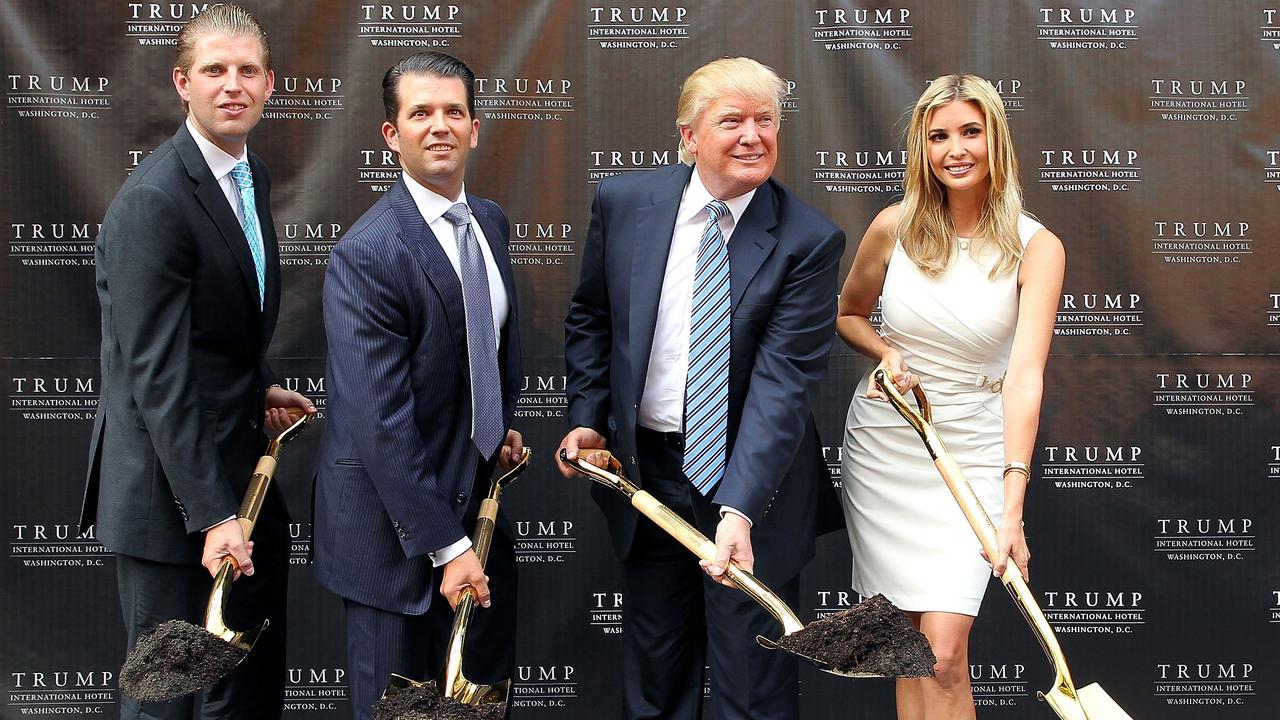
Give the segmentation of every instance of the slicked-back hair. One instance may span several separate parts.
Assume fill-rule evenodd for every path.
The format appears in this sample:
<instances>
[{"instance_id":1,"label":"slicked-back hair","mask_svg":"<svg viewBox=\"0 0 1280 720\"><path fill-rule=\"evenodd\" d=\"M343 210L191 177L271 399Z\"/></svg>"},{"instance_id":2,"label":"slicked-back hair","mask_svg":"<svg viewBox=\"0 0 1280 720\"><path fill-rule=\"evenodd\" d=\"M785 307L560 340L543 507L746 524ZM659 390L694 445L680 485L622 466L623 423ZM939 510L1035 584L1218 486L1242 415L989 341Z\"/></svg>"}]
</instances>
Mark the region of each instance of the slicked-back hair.
<instances>
[{"instance_id":1,"label":"slicked-back hair","mask_svg":"<svg viewBox=\"0 0 1280 720\"><path fill-rule=\"evenodd\" d=\"M387 122L395 124L400 107L398 88L400 80L405 75L425 75L442 78L457 78L463 82L466 90L468 112L471 117L475 117L474 89L475 77L471 69L461 60L448 54L432 51L424 51L403 58L386 72L382 85L384 108Z\"/></svg>"},{"instance_id":2,"label":"slicked-back hair","mask_svg":"<svg viewBox=\"0 0 1280 720\"><path fill-rule=\"evenodd\" d=\"M258 39L262 48L264 71L272 70L270 43L265 30L254 16L238 5L226 3L212 4L196 15L180 29L177 38L176 54L174 67L189 77L195 57L195 47L199 39L211 34L224 34L230 36L251 36ZM185 113L188 109L188 103L183 101L182 106Z\"/></svg>"}]
</instances>

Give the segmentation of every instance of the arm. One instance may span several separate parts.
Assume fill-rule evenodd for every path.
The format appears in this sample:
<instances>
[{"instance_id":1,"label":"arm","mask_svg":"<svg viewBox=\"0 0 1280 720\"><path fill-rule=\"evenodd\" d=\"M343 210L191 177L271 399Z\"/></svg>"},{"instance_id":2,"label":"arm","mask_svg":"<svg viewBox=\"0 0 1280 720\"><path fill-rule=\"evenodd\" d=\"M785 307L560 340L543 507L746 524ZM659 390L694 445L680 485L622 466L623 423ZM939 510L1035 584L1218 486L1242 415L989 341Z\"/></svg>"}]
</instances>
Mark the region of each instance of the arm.
<instances>
[{"instance_id":1,"label":"arm","mask_svg":"<svg viewBox=\"0 0 1280 720\"><path fill-rule=\"evenodd\" d=\"M836 327L837 333L845 343L860 353L878 362L880 367L890 372L899 391L905 393L911 388L912 378L900 353L883 340L871 324L869 318L882 292L889 262L895 247L895 235L900 205L894 205L880 212L868 228L860 244L852 266L840 294ZM887 399L875 383L871 381L867 394L869 398Z\"/></svg>"},{"instance_id":2,"label":"arm","mask_svg":"<svg viewBox=\"0 0 1280 720\"><path fill-rule=\"evenodd\" d=\"M120 370L171 490L186 510L186 532L196 533L234 515L239 507L199 403L199 387L191 356L191 293L199 255L192 233L173 197L155 186L135 185L119 195L104 223L103 270L109 290L111 334L118 343L122 359Z\"/></svg>"},{"instance_id":3,"label":"arm","mask_svg":"<svg viewBox=\"0 0 1280 720\"><path fill-rule=\"evenodd\" d=\"M592 204L592 216L583 250L579 284L571 296L565 323L566 390L569 422L573 428L561 443L571 459L576 459L578 448L603 448L607 445L604 435L610 410L610 357L612 344L610 311L604 255L605 214L599 186ZM557 463L565 477L573 477L576 472L559 463L557 451Z\"/></svg>"},{"instance_id":4,"label":"arm","mask_svg":"<svg viewBox=\"0 0 1280 720\"><path fill-rule=\"evenodd\" d=\"M812 247L808 255L799 260L782 283L760 338L736 434L740 442L735 442L729 458L724 481L715 495L715 503L736 509L753 522L757 522L791 466L810 417L813 398L826 369L832 340L835 309L832 296L836 286L839 261L845 245L845 234L837 229Z\"/></svg>"},{"instance_id":5,"label":"arm","mask_svg":"<svg viewBox=\"0 0 1280 720\"><path fill-rule=\"evenodd\" d=\"M325 279L323 295L324 322L328 341L330 384L350 390L352 399L340 408L367 473L390 518L400 524L402 549L407 558L417 557L447 547L466 535L453 511L431 461L415 417L415 400L410 382L411 330L405 290L392 277L399 271L394 259L379 256L362 238L345 238L334 247Z\"/></svg>"},{"instance_id":6,"label":"arm","mask_svg":"<svg viewBox=\"0 0 1280 720\"><path fill-rule=\"evenodd\" d=\"M1032 457L1040 414L1044 372L1063 281L1065 257L1061 240L1047 230L1040 230L1030 241L1019 270L1019 309L1010 361L1002 391L1004 415L1005 460L1029 463ZM1030 576L1028 568L1030 556L1022 526L1023 511L1027 479L1016 471L1004 475L1004 514L998 536L999 555L992 564L996 575L1002 574L1010 554L1026 578Z\"/></svg>"}]
</instances>

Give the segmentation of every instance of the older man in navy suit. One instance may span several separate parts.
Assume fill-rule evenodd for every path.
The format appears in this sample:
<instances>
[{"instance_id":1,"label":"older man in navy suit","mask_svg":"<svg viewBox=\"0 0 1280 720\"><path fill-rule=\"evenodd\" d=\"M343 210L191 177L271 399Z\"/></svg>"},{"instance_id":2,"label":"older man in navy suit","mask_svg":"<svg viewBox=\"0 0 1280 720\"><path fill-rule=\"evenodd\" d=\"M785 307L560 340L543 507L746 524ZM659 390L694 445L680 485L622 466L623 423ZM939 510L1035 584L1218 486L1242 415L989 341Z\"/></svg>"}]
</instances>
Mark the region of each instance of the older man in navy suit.
<instances>
[{"instance_id":1,"label":"older man in navy suit","mask_svg":"<svg viewBox=\"0 0 1280 720\"><path fill-rule=\"evenodd\" d=\"M798 599L798 572L812 555L819 510L836 510L811 412L833 337L837 270L845 239L843 232L773 179L784 83L772 70L747 57L713 61L694 72L684 83L678 109L682 165L601 181L594 201L579 283L566 318L566 358L570 431L561 444L571 459L587 448L608 448L621 460L630 477L716 540L717 558L702 567L680 546L606 489L595 487L625 573L623 718L701 718L704 662L710 656L713 717L757 720L798 718L797 669L791 658L756 647L755 634L779 635L775 621L745 595L725 585L728 560L752 570L793 606Z\"/></svg>"},{"instance_id":2,"label":"older man in navy suit","mask_svg":"<svg viewBox=\"0 0 1280 720\"><path fill-rule=\"evenodd\" d=\"M318 459L313 533L315 572L320 583L343 597L346 610L349 679L354 717L366 719L392 672L422 678L440 670L453 607L466 587L474 588L482 607L468 636L468 678L487 683L512 675L515 586L514 549L501 521L484 569L468 537L495 462L507 467L522 454L522 436L510 428L521 383L516 297L508 253L509 222L495 203L466 193L463 184L467 155L478 143L480 121L474 117L474 74L458 58L428 51L405 58L387 72L382 85L386 119L381 131L389 148L399 153L403 174L334 247L325 280L322 306L329 349L327 423Z\"/></svg>"}]
</instances>

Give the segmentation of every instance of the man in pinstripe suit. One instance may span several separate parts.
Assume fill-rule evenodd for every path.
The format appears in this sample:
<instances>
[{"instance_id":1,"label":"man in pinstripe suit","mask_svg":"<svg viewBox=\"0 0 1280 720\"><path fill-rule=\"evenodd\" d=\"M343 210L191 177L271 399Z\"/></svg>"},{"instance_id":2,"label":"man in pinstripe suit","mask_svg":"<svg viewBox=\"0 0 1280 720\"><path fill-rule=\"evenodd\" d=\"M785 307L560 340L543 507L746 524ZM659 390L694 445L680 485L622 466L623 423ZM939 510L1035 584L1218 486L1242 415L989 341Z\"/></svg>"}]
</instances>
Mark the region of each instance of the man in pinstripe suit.
<instances>
[{"instance_id":1,"label":"man in pinstripe suit","mask_svg":"<svg viewBox=\"0 0 1280 720\"><path fill-rule=\"evenodd\" d=\"M522 436L510 428L521 382L516 296L507 248L510 224L501 209L489 200L466 194L463 183L467 154L478 144L479 122L474 116L474 75L460 60L440 53L424 52L403 59L383 77L384 141L401 156L402 176L353 226L333 249L325 279L323 309L329 349L327 422L317 465L313 537L316 580L345 599L349 679L354 717L366 719L392 672L418 678L432 676L441 668L452 612L464 588L473 587L482 606L468 636L467 677L489 683L514 674L515 566L513 547L501 517L486 567L482 567L469 538L486 480L497 463L506 467L522 453Z\"/></svg>"}]
</instances>

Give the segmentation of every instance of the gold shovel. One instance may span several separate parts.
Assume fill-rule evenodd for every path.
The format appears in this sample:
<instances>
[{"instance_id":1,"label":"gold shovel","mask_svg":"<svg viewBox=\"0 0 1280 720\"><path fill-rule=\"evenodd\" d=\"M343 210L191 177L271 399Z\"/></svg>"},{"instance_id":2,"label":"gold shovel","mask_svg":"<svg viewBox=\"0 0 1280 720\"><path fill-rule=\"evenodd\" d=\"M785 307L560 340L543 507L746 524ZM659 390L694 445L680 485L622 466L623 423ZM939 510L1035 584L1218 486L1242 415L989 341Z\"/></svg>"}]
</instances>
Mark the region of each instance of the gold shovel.
<instances>
[{"instance_id":1,"label":"gold shovel","mask_svg":"<svg viewBox=\"0 0 1280 720\"><path fill-rule=\"evenodd\" d=\"M1078 688L1074 685L1064 656L1055 635L1016 565L1010 561L1000 579L1038 639L1055 672L1054 685L1046 692L1037 692L1038 698L1048 703L1058 717L1064 720L1133 720L1097 683ZM911 408L883 369L876 369L873 379L886 394L895 408L920 435L937 468L989 558L998 556L996 529L972 488L931 424L931 408L923 390L917 383L912 389L921 411Z\"/></svg>"},{"instance_id":2,"label":"gold shovel","mask_svg":"<svg viewBox=\"0 0 1280 720\"><path fill-rule=\"evenodd\" d=\"M607 463L607 468L601 468L581 458L570 460L561 448L561 461L598 483L617 491L629 499L633 506L700 559L711 562L716 559L716 547L714 543L668 507L627 479L617 458L605 450L582 450L581 454L588 454ZM740 589L774 616L783 627L783 637L804 629L804 625L782 599L751 573L730 561L725 573ZM837 671L829 663L791 650L759 634L756 641L765 649L785 651L808 662L824 672L845 677L884 677L873 673Z\"/></svg>"},{"instance_id":3,"label":"gold shovel","mask_svg":"<svg viewBox=\"0 0 1280 720\"><path fill-rule=\"evenodd\" d=\"M289 408L288 413L296 421L271 441L264 455L260 458L250 481L237 516L246 543L250 539L276 468L282 446L300 434L314 415ZM206 612L205 629L212 634L247 653L270 622L266 619L256 626L244 631L237 631L227 626L224 616L238 565L231 555L223 558L219 571L215 577Z\"/></svg>"},{"instance_id":4,"label":"gold shovel","mask_svg":"<svg viewBox=\"0 0 1280 720\"><path fill-rule=\"evenodd\" d=\"M463 704L474 705L507 702L511 681L507 679L492 685L481 685L468 680L463 673L463 653L465 637L474 613L476 598L474 588L466 587L457 605L446 653L445 665L436 681L418 681L393 673L384 692L385 697L410 688L422 688L431 684L438 689L441 697L449 698ZM519 462L502 476L492 481L488 495L481 503L474 532L473 545L482 566L486 563L495 527L500 493L527 469L532 451L526 447Z\"/></svg>"}]
</instances>

